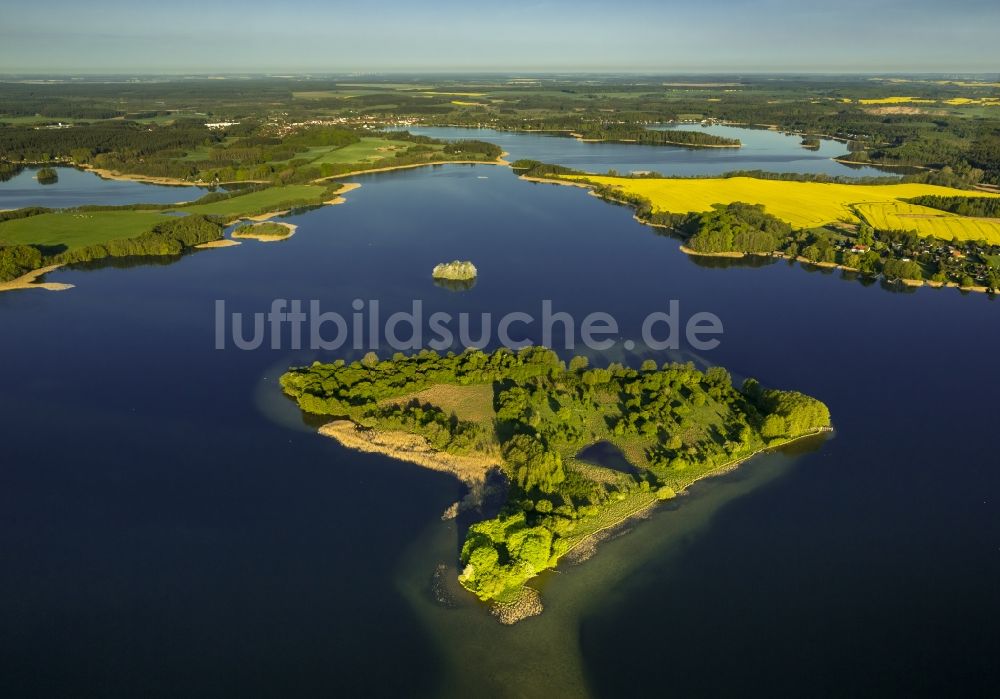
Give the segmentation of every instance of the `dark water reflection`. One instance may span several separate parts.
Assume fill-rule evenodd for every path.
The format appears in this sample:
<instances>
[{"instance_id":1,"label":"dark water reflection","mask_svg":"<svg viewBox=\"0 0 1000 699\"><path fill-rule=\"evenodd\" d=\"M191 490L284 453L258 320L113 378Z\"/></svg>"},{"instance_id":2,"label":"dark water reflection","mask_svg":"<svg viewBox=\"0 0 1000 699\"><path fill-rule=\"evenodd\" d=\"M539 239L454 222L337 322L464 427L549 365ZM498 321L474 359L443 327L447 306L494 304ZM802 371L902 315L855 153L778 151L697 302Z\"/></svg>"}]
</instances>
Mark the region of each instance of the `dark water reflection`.
<instances>
[{"instance_id":1,"label":"dark water reflection","mask_svg":"<svg viewBox=\"0 0 1000 699\"><path fill-rule=\"evenodd\" d=\"M193 186L171 186L150 184L133 181L104 179L93 173L71 167L55 167L59 181L49 184L39 183L36 177L38 167L27 167L11 178L0 182L0 210L33 206L53 208L68 208L87 204L118 205L141 203L170 204L195 200L207 193L209 189Z\"/></svg>"}]
</instances>

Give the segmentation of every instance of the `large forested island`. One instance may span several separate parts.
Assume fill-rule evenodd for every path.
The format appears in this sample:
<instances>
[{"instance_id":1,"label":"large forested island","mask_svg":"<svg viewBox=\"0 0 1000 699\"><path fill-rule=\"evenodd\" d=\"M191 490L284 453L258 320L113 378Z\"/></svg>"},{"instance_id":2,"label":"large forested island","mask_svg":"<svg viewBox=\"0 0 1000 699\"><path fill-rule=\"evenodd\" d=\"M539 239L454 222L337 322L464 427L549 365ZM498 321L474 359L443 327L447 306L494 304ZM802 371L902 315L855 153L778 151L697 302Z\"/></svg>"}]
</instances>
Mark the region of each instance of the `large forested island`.
<instances>
[{"instance_id":1,"label":"large forested island","mask_svg":"<svg viewBox=\"0 0 1000 699\"><path fill-rule=\"evenodd\" d=\"M476 508L490 470L502 474L508 490L498 514L471 525L461 550L461 584L482 599L510 605L525 593L524 584L593 536L662 500L672 498L698 479L724 470L761 451L831 429L830 413L822 402L794 391L767 390L751 379L736 389L727 370L717 367L701 372L690 364L657 364L649 359L637 370L617 364L594 369L579 355L566 364L551 350L531 346L516 353L502 348L490 354L475 350L443 356L430 350L380 361L373 353L354 363L336 362L292 369L281 377L282 388L308 413L338 418L321 430L354 448L376 451L455 473L470 485L472 506ZM595 444L598 458L588 456Z\"/></svg>"}]
</instances>

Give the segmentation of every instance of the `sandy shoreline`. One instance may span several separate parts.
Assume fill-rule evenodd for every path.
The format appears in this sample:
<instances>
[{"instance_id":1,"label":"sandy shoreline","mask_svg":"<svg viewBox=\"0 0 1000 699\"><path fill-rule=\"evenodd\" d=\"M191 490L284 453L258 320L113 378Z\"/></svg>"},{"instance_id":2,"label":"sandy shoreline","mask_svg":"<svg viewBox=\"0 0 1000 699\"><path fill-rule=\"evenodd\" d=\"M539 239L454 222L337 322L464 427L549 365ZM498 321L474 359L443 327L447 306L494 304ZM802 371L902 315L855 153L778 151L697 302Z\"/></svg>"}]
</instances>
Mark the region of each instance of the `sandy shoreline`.
<instances>
[{"instance_id":1,"label":"sandy shoreline","mask_svg":"<svg viewBox=\"0 0 1000 699\"><path fill-rule=\"evenodd\" d=\"M84 165L79 166L83 170L96 174L103 179L123 181L132 181L150 184L154 184L174 186L206 186L202 184L181 180L176 178L125 174L115 172L110 170Z\"/></svg>"},{"instance_id":2,"label":"sandy shoreline","mask_svg":"<svg viewBox=\"0 0 1000 699\"><path fill-rule=\"evenodd\" d=\"M229 226L240 221L265 222L274 217L288 214L291 210L277 210L251 216L238 216L227 222Z\"/></svg>"},{"instance_id":3,"label":"sandy shoreline","mask_svg":"<svg viewBox=\"0 0 1000 699\"><path fill-rule=\"evenodd\" d=\"M585 189L592 189L594 185L577 181L572 181L557 179L552 179L541 177L536 177L524 175L520 175L518 179L531 182L574 187Z\"/></svg>"},{"instance_id":4,"label":"sandy shoreline","mask_svg":"<svg viewBox=\"0 0 1000 699\"><path fill-rule=\"evenodd\" d=\"M914 165L892 164L875 162L857 161L850 160L842 157L834 157L831 159L842 164L867 166L875 168L911 168L925 170L929 170L933 169L926 166Z\"/></svg>"},{"instance_id":5,"label":"sandy shoreline","mask_svg":"<svg viewBox=\"0 0 1000 699\"><path fill-rule=\"evenodd\" d=\"M707 257L716 257L736 259L741 259L747 256L747 253L734 251L730 252L722 252L710 253L697 251L682 244L678 247L682 252L690 256Z\"/></svg>"},{"instance_id":6,"label":"sandy shoreline","mask_svg":"<svg viewBox=\"0 0 1000 699\"><path fill-rule=\"evenodd\" d=\"M197 249L212 249L236 246L242 244L238 241L224 238L219 240L211 241L194 246Z\"/></svg>"},{"instance_id":7,"label":"sandy shoreline","mask_svg":"<svg viewBox=\"0 0 1000 699\"><path fill-rule=\"evenodd\" d=\"M176 178L161 176L152 176L137 174L127 174L83 164L72 164L71 166L93 173L105 179L123 181L132 181L144 183L172 186L182 186L207 187L240 184L267 184L268 180L251 180L220 182L189 181Z\"/></svg>"},{"instance_id":8,"label":"sandy shoreline","mask_svg":"<svg viewBox=\"0 0 1000 699\"><path fill-rule=\"evenodd\" d=\"M23 275L7 282L0 283L0 292L27 289L42 289L50 291L61 291L71 289L75 285L62 283L37 282L38 279L48 273L56 270L63 266L61 263L37 269Z\"/></svg>"},{"instance_id":9,"label":"sandy shoreline","mask_svg":"<svg viewBox=\"0 0 1000 699\"><path fill-rule=\"evenodd\" d=\"M337 205L345 203L347 200L342 196L363 186L359 183L344 183L342 187L335 192L334 191L335 197L322 203L326 205Z\"/></svg>"},{"instance_id":10,"label":"sandy shoreline","mask_svg":"<svg viewBox=\"0 0 1000 699\"><path fill-rule=\"evenodd\" d=\"M320 434L334 439L347 448L368 453L377 453L433 470L452 474L472 488L481 485L490 469L500 466L500 457L455 455L433 449L424 437L400 431L386 431L364 428L349 420L336 420L319 427Z\"/></svg>"}]
</instances>

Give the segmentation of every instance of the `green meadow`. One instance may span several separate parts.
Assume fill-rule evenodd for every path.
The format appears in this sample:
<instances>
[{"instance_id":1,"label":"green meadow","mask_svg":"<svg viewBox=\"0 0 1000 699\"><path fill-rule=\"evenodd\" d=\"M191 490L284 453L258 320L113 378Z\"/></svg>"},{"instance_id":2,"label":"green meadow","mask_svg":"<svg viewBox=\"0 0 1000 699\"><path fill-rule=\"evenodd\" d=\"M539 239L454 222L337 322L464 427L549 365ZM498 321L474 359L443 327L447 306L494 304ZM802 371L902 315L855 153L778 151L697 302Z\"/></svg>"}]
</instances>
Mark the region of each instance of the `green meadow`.
<instances>
[{"instance_id":1,"label":"green meadow","mask_svg":"<svg viewBox=\"0 0 1000 699\"><path fill-rule=\"evenodd\" d=\"M127 210L111 211L89 211L63 210L0 223L0 241L6 244L25 244L47 246L65 245L69 250L118 239L134 237L145 233L156 224L169 218L160 212Z\"/></svg>"},{"instance_id":2,"label":"green meadow","mask_svg":"<svg viewBox=\"0 0 1000 699\"><path fill-rule=\"evenodd\" d=\"M318 205L327 199L328 188L320 185L299 184L299 185L276 186L223 200L204 204L196 204L175 209L187 213L232 217L249 216L301 206Z\"/></svg>"}]
</instances>

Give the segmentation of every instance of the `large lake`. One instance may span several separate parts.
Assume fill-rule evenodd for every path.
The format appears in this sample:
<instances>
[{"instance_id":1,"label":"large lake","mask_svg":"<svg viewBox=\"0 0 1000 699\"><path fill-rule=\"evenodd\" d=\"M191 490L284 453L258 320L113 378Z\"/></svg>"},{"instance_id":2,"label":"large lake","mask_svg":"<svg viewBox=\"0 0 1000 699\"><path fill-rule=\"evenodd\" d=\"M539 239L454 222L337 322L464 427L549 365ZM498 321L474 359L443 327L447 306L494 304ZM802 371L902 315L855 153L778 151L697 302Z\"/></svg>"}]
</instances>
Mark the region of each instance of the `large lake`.
<instances>
[{"instance_id":1,"label":"large lake","mask_svg":"<svg viewBox=\"0 0 1000 699\"><path fill-rule=\"evenodd\" d=\"M0 696L636 696L990 696L997 688L1000 611L1000 483L996 439L996 391L1000 381L1000 305L985 295L926 289L902 293L785 263L721 268L682 255L677 242L633 221L631 213L572 188L521 182L506 167L453 165L363 176L345 203L288 217L300 228L288 241L196 252L169 264L59 270L47 279L78 285L67 292L26 291L0 294L0 421L4 436L0 462ZM422 298L426 312L538 312L543 298L578 317L598 309L616 316L624 338L635 337L645 315L679 299L682 316L710 310L725 323L721 346L710 352L651 355L725 365L739 378L752 374L768 385L802 390L829 403L837 429L833 438L755 460L726 476L704 482L574 568L566 565L543 579L544 615L504 628L464 595L451 609L435 604L430 583L437 563L454 566L458 532L439 515L460 493L458 482L412 465L345 450L308 427L275 382L288 365L360 353L214 349L214 301L225 300L230 311L265 312L274 299L321 299L325 308L349 314L353 298L380 300L384 316ZM473 259L481 273L474 289L457 294L433 285L429 273L435 262ZM638 363L648 355L614 348L602 358Z\"/></svg>"},{"instance_id":2,"label":"large lake","mask_svg":"<svg viewBox=\"0 0 1000 699\"><path fill-rule=\"evenodd\" d=\"M820 149L812 150L801 147L802 137L765 129L754 129L719 125L703 126L692 124L651 128L695 130L741 140L742 148L693 148L586 142L556 134L516 132L454 127L405 127L411 133L445 139L477 139L496 143L509 153L508 160L524 158L562 165L589 172L601 173L614 169L623 174L635 171L655 171L667 176L700 176L717 175L738 170L764 170L776 172L816 173L847 177L886 176L890 173L868 166L845 165L832 159L847 154L846 144L830 139L821 139Z\"/></svg>"}]
</instances>

